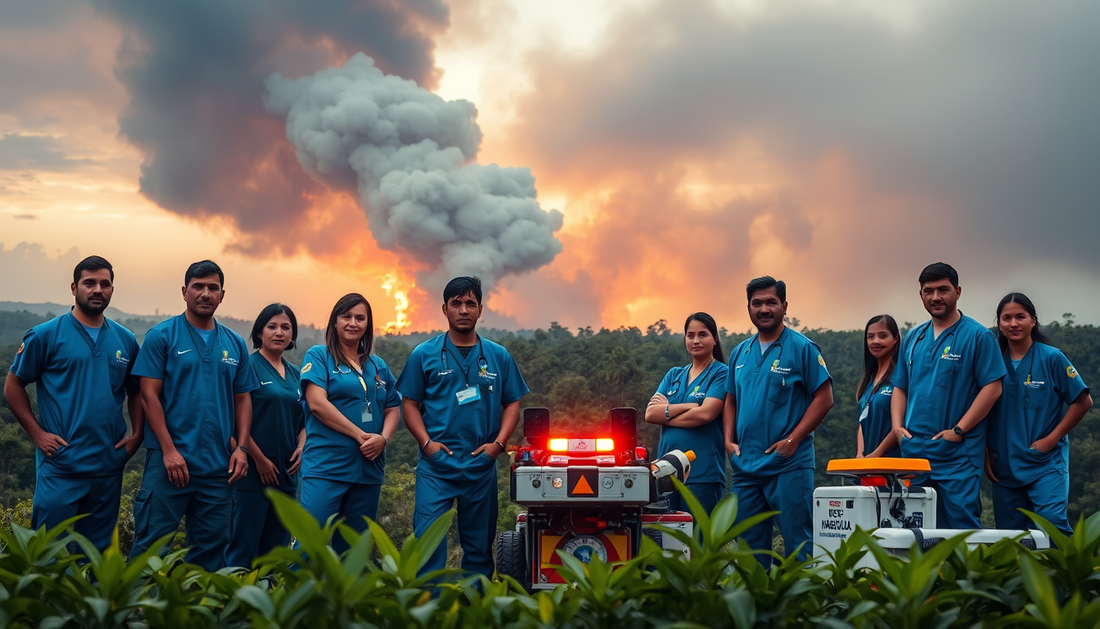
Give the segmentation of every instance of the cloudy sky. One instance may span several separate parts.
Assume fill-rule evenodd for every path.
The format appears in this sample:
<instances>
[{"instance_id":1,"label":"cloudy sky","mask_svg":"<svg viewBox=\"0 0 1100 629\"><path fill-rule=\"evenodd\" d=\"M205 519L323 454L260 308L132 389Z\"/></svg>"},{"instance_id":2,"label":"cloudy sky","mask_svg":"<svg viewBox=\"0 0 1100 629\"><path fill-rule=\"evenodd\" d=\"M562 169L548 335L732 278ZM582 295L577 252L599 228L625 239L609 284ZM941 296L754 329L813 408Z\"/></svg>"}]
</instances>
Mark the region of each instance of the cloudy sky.
<instances>
[{"instance_id":1,"label":"cloudy sky","mask_svg":"<svg viewBox=\"0 0 1100 629\"><path fill-rule=\"evenodd\" d=\"M787 280L791 315L810 326L853 330L879 311L910 321L923 319L915 278L926 263L947 260L961 271L963 311L991 325L996 302L1006 291L1026 291L1048 321L1073 311L1078 322L1100 323L1100 86L1094 66L1100 55L1100 3L1082 1L1048 4L1010 0L555 0L378 0L308 3L290 1L0 2L0 300L68 302L72 266L86 254L105 255L117 268L115 306L132 313L179 313L183 270L192 260L215 258L227 272L225 314L249 319L271 300L289 303L304 321L322 323L336 297L356 290L371 299L379 324L394 320L406 292L412 329L440 328L439 290L454 273L478 273L491 287L487 324L506 327L646 325L705 309L731 330L748 330L743 285L763 273Z\"/></svg>"}]
</instances>

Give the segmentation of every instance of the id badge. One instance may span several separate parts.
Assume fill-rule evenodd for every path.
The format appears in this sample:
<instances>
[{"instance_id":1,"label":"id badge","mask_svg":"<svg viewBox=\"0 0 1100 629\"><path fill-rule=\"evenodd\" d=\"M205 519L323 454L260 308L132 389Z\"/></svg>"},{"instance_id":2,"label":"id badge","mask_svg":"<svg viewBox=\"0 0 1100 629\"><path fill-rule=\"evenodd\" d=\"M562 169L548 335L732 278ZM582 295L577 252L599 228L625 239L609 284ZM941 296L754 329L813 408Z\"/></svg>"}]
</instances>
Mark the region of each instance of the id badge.
<instances>
[{"instance_id":1,"label":"id badge","mask_svg":"<svg viewBox=\"0 0 1100 629\"><path fill-rule=\"evenodd\" d=\"M361 419L361 423L369 423L373 421L373 416L371 410L371 406L369 401L366 401L363 406L362 414Z\"/></svg>"},{"instance_id":2,"label":"id badge","mask_svg":"<svg viewBox=\"0 0 1100 629\"><path fill-rule=\"evenodd\" d=\"M477 385L470 385L464 389L456 392L456 396L459 405L463 405L474 402L481 399L480 390Z\"/></svg>"}]
</instances>

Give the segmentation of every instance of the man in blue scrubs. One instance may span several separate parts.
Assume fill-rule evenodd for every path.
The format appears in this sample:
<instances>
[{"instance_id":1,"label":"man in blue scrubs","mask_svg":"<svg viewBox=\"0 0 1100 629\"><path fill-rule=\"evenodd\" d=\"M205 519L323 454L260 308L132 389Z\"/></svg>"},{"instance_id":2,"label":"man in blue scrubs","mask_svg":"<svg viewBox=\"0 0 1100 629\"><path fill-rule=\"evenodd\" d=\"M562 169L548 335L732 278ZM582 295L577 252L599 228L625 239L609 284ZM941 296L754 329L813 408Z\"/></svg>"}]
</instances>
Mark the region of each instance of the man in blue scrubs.
<instances>
[{"instance_id":1,"label":"man in blue scrubs","mask_svg":"<svg viewBox=\"0 0 1100 629\"><path fill-rule=\"evenodd\" d=\"M206 260L192 264L187 270L183 290L186 312L156 325L145 336L142 352L133 370L140 379L149 432L144 440L147 451L143 481L135 506L135 538L132 557L149 548L158 539L175 531L181 519L186 515L188 561L211 571L224 567L224 551L230 540L232 495L231 486L248 472L246 449L237 444L248 443L251 420L251 400L249 392L260 386L248 363L248 349L242 337L214 320L214 313L224 297L224 275L216 263Z\"/></svg>"},{"instance_id":2,"label":"man in blue scrubs","mask_svg":"<svg viewBox=\"0 0 1100 629\"><path fill-rule=\"evenodd\" d=\"M127 329L103 316L113 294L113 268L107 260L91 255L75 267L71 289L76 304L70 312L34 327L26 334L5 381L5 397L15 417L36 445L37 472L31 519L31 528L54 527L72 516L85 515L73 528L101 550L109 546L118 518L124 465L140 446L144 431L144 417L136 380L130 374L139 350L135 336ZM39 416L34 417L26 387L36 382ZM123 403L127 396L132 432L129 437L123 415Z\"/></svg>"},{"instance_id":3,"label":"man in blue scrubs","mask_svg":"<svg viewBox=\"0 0 1100 629\"><path fill-rule=\"evenodd\" d=\"M894 370L891 410L892 422L904 457L928 459L932 473L913 479L913 485L934 488L937 492L937 528L980 529L980 481L985 457L986 427L983 421L1001 394L1006 370L994 335L978 322L962 314L956 307L962 291L955 268L941 262L927 266L919 276L920 295L931 320L911 330L903 339L898 366Z\"/></svg>"},{"instance_id":4,"label":"man in blue scrubs","mask_svg":"<svg viewBox=\"0 0 1100 629\"><path fill-rule=\"evenodd\" d=\"M474 329L482 311L482 292L480 279L461 276L450 281L444 291L443 312L449 322L448 332L418 345L411 354L396 385L401 395L405 423L422 450L416 474L415 503L413 520L414 534L419 536L458 500L458 538L463 549L462 569L491 577L495 568L491 549L498 515L496 458L505 451L505 446L519 419L519 400L529 391L514 361L505 348L479 336ZM446 541L437 548L423 569L424 573L445 568L447 549Z\"/></svg>"},{"instance_id":5,"label":"man in blue scrubs","mask_svg":"<svg viewBox=\"0 0 1100 629\"><path fill-rule=\"evenodd\" d=\"M812 552L812 501L814 464L813 432L833 405L832 382L818 345L784 324L787 308L785 283L765 276L751 280L747 286L749 316L758 333L737 346L731 354L727 379L723 423L726 446L732 468L731 493L737 496L738 522L767 511L780 511L779 515L749 529L742 537L753 550L772 550L773 519L777 519L787 554L797 551L799 558L808 558ZM771 560L761 559L766 566Z\"/></svg>"}]
</instances>

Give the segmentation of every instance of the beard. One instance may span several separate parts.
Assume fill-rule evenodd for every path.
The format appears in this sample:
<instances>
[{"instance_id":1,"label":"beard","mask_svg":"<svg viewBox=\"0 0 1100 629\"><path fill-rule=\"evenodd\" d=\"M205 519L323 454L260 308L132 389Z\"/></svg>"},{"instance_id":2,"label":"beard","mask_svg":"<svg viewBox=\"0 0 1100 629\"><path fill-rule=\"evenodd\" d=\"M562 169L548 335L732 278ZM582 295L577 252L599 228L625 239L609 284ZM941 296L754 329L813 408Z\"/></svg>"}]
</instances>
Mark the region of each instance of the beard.
<instances>
[{"instance_id":1,"label":"beard","mask_svg":"<svg viewBox=\"0 0 1100 629\"><path fill-rule=\"evenodd\" d=\"M109 305L109 299L104 299L96 301L92 301L88 299L78 299L76 301L76 305L85 313L93 315L97 315L103 313Z\"/></svg>"}]
</instances>

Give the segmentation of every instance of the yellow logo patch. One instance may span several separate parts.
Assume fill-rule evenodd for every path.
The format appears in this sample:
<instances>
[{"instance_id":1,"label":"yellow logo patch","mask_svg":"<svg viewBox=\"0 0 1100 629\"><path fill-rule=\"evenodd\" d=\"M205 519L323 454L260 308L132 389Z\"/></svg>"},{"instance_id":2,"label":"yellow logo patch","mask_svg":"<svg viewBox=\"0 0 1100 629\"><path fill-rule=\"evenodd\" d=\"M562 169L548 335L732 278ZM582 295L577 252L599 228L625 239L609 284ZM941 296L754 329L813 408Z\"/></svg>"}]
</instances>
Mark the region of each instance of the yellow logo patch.
<instances>
[{"instance_id":1,"label":"yellow logo patch","mask_svg":"<svg viewBox=\"0 0 1100 629\"><path fill-rule=\"evenodd\" d=\"M1066 369L1066 372L1069 378L1075 378L1077 375L1077 371L1072 365L1068 365Z\"/></svg>"},{"instance_id":2,"label":"yellow logo patch","mask_svg":"<svg viewBox=\"0 0 1100 629\"><path fill-rule=\"evenodd\" d=\"M304 374L310 371L312 367L312 363L306 363L301 369L299 373Z\"/></svg>"},{"instance_id":3,"label":"yellow logo patch","mask_svg":"<svg viewBox=\"0 0 1100 629\"><path fill-rule=\"evenodd\" d=\"M822 367L827 369L826 363L822 355L818 354L818 361L819 363Z\"/></svg>"},{"instance_id":4,"label":"yellow logo patch","mask_svg":"<svg viewBox=\"0 0 1100 629\"><path fill-rule=\"evenodd\" d=\"M18 355L22 354L25 348L25 343L21 343L21 344L17 351L17 355Z\"/></svg>"}]
</instances>

